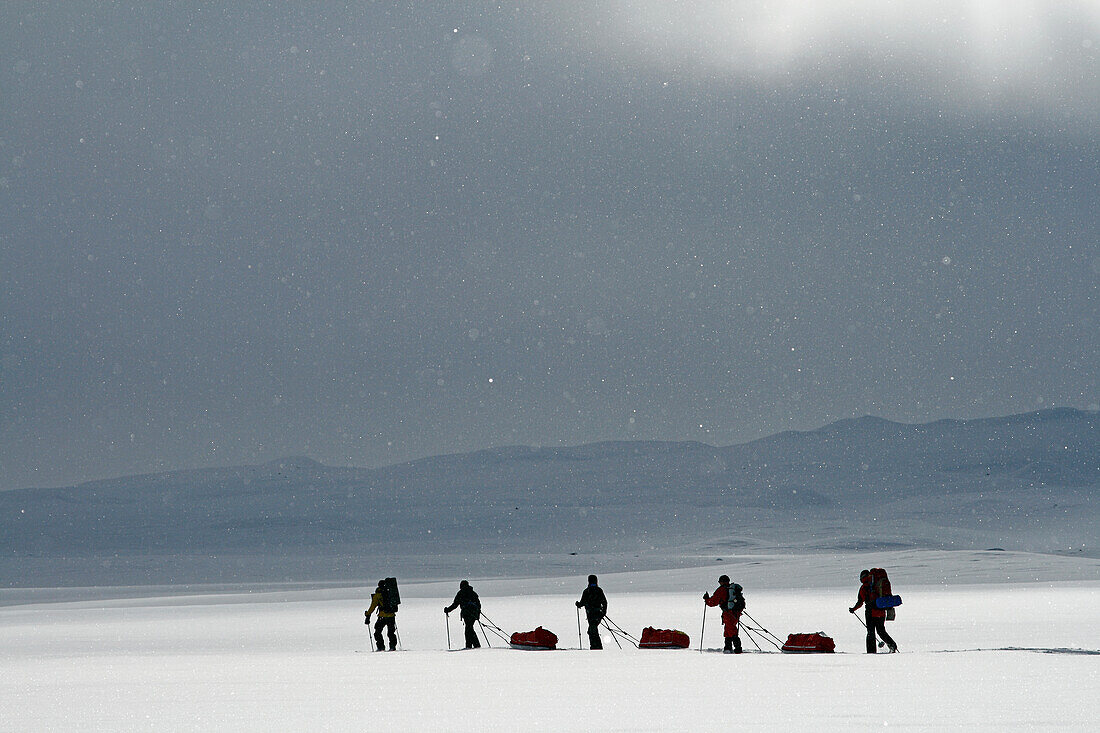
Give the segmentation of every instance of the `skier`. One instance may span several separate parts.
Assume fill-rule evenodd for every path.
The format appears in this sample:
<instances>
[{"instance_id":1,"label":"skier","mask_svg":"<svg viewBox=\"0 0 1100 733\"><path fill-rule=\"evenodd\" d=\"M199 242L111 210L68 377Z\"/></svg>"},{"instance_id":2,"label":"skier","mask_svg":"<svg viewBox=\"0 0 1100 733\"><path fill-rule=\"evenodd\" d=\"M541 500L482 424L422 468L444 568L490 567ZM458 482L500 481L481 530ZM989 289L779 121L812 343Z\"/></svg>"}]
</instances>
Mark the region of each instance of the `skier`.
<instances>
[{"instance_id":1,"label":"skier","mask_svg":"<svg viewBox=\"0 0 1100 733\"><path fill-rule=\"evenodd\" d=\"M871 654L876 653L876 633L888 645L891 654L897 651L897 646L895 642L886 631L885 626L887 611L876 607L875 603L876 595L872 586L872 575L870 571L865 569L860 572L861 587L858 593L857 604L849 609L850 613L854 613L862 606L866 605L865 615L867 632L866 643L866 651Z\"/></svg>"},{"instance_id":2,"label":"skier","mask_svg":"<svg viewBox=\"0 0 1100 733\"><path fill-rule=\"evenodd\" d=\"M457 608L461 608L460 616L465 626L465 649L471 649L480 648L480 642L473 625L479 620L481 613L481 605L478 595L466 580L461 580L460 588L451 604L444 608L444 613L448 614Z\"/></svg>"},{"instance_id":3,"label":"skier","mask_svg":"<svg viewBox=\"0 0 1100 733\"><path fill-rule=\"evenodd\" d=\"M395 651L397 646L396 627L395 617L397 610L397 603L392 599L384 581L380 580L376 589L371 598L371 605L365 612L365 624L369 625L371 616L375 609L378 608L378 615L374 630L374 637L377 651L385 651L382 632L384 628L388 631L389 651Z\"/></svg>"},{"instance_id":4,"label":"skier","mask_svg":"<svg viewBox=\"0 0 1100 733\"><path fill-rule=\"evenodd\" d=\"M607 600L604 593L597 583L597 575L588 575L588 581L589 585L583 592L580 600L575 603L577 608L585 607L588 624L588 633L591 649L596 650L602 649L602 642L599 633L599 626L607 612Z\"/></svg>"},{"instance_id":5,"label":"skier","mask_svg":"<svg viewBox=\"0 0 1100 733\"><path fill-rule=\"evenodd\" d=\"M703 598L706 605L712 607L717 606L722 609L722 619L724 626L724 653L742 653L742 647L738 631L739 620L745 604L741 586L737 584L731 584L729 576L722 574L718 580L719 585L714 594L704 593Z\"/></svg>"}]
</instances>

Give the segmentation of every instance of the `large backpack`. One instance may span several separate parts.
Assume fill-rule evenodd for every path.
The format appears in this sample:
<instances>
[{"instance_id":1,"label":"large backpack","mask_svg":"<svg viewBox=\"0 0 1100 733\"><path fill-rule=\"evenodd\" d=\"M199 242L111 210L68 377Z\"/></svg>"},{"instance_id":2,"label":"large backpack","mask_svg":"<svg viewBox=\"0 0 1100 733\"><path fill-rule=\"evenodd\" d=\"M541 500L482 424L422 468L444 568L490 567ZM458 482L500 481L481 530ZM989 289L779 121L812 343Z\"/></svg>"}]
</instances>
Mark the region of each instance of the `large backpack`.
<instances>
[{"instance_id":1,"label":"large backpack","mask_svg":"<svg viewBox=\"0 0 1100 733\"><path fill-rule=\"evenodd\" d=\"M380 585L381 599L381 611L390 614L396 613L401 602L396 577L390 577L385 579Z\"/></svg>"},{"instance_id":2,"label":"large backpack","mask_svg":"<svg viewBox=\"0 0 1100 733\"><path fill-rule=\"evenodd\" d=\"M746 607L746 603L743 594L743 588L738 584L734 583L730 585L724 610L727 610L737 614L741 613Z\"/></svg>"},{"instance_id":3,"label":"large backpack","mask_svg":"<svg viewBox=\"0 0 1100 733\"><path fill-rule=\"evenodd\" d=\"M886 620L894 620L896 615L895 607L901 605L902 601L901 597L892 594L891 584L885 569L881 568L874 568L870 569L872 598L871 604L874 608L887 610Z\"/></svg>"},{"instance_id":4,"label":"large backpack","mask_svg":"<svg viewBox=\"0 0 1100 733\"><path fill-rule=\"evenodd\" d=\"M871 588L875 599L892 595L891 585L886 570L882 568L870 568L871 580Z\"/></svg>"}]
</instances>

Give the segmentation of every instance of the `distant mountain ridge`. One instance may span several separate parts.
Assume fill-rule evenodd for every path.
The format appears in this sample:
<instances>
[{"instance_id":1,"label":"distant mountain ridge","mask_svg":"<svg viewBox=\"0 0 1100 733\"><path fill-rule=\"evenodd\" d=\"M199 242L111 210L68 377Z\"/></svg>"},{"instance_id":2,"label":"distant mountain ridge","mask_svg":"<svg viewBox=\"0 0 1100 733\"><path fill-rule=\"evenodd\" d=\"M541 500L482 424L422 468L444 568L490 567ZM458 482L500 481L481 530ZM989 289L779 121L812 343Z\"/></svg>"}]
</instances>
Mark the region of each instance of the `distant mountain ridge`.
<instances>
[{"instance_id":1,"label":"distant mountain ridge","mask_svg":"<svg viewBox=\"0 0 1100 733\"><path fill-rule=\"evenodd\" d=\"M869 417L845 420L807 432L786 432L739 445L717 447L695 442L604 442L568 448L509 447L431 458L375 469L328 467L306 457L291 457L256 466L179 471L93 482L67 488L0 492L0 570L19 579L18 563L78 558L249 557L450 553L671 552L711 554L733 549L903 547L1003 547L1028 550L1096 552L1100 523L1096 505L1100 484L1100 412L1058 409L997 418L907 425Z\"/></svg>"}]
</instances>

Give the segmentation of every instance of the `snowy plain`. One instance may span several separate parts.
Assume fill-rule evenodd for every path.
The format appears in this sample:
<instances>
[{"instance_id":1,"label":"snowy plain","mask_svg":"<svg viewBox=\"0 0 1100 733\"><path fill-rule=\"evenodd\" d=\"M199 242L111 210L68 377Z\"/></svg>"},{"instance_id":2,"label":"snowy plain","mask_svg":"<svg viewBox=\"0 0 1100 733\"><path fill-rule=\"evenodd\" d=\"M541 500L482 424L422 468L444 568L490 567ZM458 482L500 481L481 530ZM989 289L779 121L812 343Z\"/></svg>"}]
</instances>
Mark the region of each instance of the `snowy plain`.
<instances>
[{"instance_id":1,"label":"snowy plain","mask_svg":"<svg viewBox=\"0 0 1100 733\"><path fill-rule=\"evenodd\" d=\"M374 470L329 467L307 460L116 479L73 487L0 492L0 731L424 731L692 731L717 727L751 730L1100 730L1100 559L1096 494L1100 472L1100 412L1054 410L996 419L907 426L866 418L721 449L697 444L619 443L550 450L510 447ZM700 654L701 597L723 572L745 587L749 614L776 636L821 630L837 640L836 655L788 655L745 638L746 655L722 656L718 612L709 611ZM444 613L462 577L473 581L489 619L509 633L545 626L560 637L559 651L531 652L500 647L450 652ZM661 651L620 648L606 635L602 653L580 649L576 600L590 571L599 573L613 621L637 637L645 626L682 629L691 636L691 650ZM885 566L905 602L890 629L903 653L865 656L863 627L850 613L860 568ZM362 614L376 579L392 575L402 580L401 653L374 653ZM451 619L452 644L462 638L459 620Z\"/></svg>"},{"instance_id":2,"label":"snowy plain","mask_svg":"<svg viewBox=\"0 0 1100 733\"><path fill-rule=\"evenodd\" d=\"M635 636L647 625L685 630L691 637L691 650L659 651L621 648L605 633L602 653L578 649L578 617L573 603L584 586L584 577L472 579L490 620L509 632L543 626L559 634L559 651L512 651L491 636L492 649L447 652L447 620L441 610L458 586L456 581L404 583L399 625L403 652L373 653L362 616L371 587L246 587L159 594L153 589L114 589L70 589L65 602L47 602L30 590L0 592L0 697L5 701L0 727L4 731L377 730L690 731L716 727L752 730L848 730L859 728L922 730L1100 730L1100 563L1096 559L1022 553L925 551L891 553L743 556L705 567L601 575L611 619ZM762 641L762 652L745 636L746 655L722 656L718 612L709 610L700 654L701 596L723 571L745 586L749 615L780 638L794 632L824 631L837 641L835 655L782 655ZM889 566L895 587L905 601L890 629L902 653L865 656L862 627L850 614L861 566ZM462 638L457 616L449 621L452 646Z\"/></svg>"}]
</instances>

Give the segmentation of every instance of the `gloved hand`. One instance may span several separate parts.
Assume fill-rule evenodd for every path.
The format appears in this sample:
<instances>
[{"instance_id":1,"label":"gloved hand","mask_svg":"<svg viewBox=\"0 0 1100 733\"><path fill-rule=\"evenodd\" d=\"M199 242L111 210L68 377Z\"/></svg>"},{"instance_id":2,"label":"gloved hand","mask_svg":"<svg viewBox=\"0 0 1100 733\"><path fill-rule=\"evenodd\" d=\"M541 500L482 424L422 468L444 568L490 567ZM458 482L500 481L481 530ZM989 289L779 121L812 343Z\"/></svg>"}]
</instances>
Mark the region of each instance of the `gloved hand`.
<instances>
[{"instance_id":1,"label":"gloved hand","mask_svg":"<svg viewBox=\"0 0 1100 733\"><path fill-rule=\"evenodd\" d=\"M849 609L849 612L854 614L856 610L857 609L853 607Z\"/></svg>"},{"instance_id":2,"label":"gloved hand","mask_svg":"<svg viewBox=\"0 0 1100 733\"><path fill-rule=\"evenodd\" d=\"M705 592L703 595L703 600L705 601L709 600L710 596L709 592Z\"/></svg>"},{"instance_id":3,"label":"gloved hand","mask_svg":"<svg viewBox=\"0 0 1100 733\"><path fill-rule=\"evenodd\" d=\"M365 625L369 625L370 623L370 616L369 614L365 614L365 622L364 620Z\"/></svg>"},{"instance_id":4,"label":"gloved hand","mask_svg":"<svg viewBox=\"0 0 1100 733\"><path fill-rule=\"evenodd\" d=\"M449 617L449 611L445 606L444 611L445 615L448 615Z\"/></svg>"}]
</instances>

